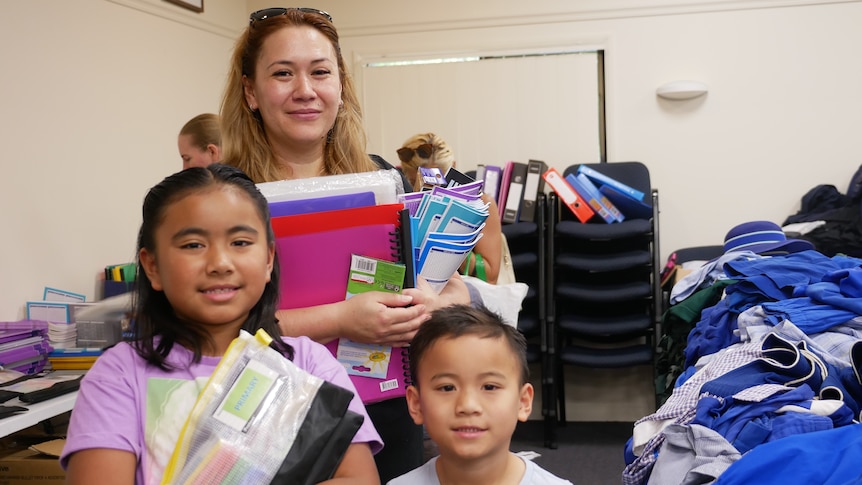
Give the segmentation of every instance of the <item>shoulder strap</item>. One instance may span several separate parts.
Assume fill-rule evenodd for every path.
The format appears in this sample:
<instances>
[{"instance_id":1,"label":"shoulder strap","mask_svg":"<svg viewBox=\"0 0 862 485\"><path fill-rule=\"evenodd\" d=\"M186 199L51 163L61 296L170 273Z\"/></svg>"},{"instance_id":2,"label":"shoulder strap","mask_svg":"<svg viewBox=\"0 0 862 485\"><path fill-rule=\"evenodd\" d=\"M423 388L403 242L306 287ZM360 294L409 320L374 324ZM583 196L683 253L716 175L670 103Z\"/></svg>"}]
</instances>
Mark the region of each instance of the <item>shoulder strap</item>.
<instances>
[{"instance_id":1,"label":"shoulder strap","mask_svg":"<svg viewBox=\"0 0 862 485\"><path fill-rule=\"evenodd\" d=\"M388 162L380 156L375 154L369 154L370 159L382 170L397 170L401 176L403 187L405 192L414 192L413 188L399 167L395 167Z\"/></svg>"}]
</instances>

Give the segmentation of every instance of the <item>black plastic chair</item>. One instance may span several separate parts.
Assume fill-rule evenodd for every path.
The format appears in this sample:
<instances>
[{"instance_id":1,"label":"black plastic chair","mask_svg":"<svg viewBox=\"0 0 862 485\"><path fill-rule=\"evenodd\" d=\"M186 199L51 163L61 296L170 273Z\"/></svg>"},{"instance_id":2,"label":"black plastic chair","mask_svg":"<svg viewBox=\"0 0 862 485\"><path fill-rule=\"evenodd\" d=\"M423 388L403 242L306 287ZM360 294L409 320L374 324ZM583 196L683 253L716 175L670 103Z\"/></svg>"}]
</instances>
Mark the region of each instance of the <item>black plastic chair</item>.
<instances>
[{"instance_id":1,"label":"black plastic chair","mask_svg":"<svg viewBox=\"0 0 862 485\"><path fill-rule=\"evenodd\" d=\"M641 365L652 365L654 361L657 323L661 313L661 289L659 284L658 191L652 187L647 167L641 162L584 164L644 193L647 200L641 201L652 206L652 218L626 218L623 222L608 223L596 216L585 223L578 221L566 207L561 206L553 193L549 203L548 226L548 326L555 349L556 388L560 422L566 422L563 368L566 364L589 368L614 368ZM563 175L577 172L579 165L567 167Z\"/></svg>"},{"instance_id":2,"label":"black plastic chair","mask_svg":"<svg viewBox=\"0 0 862 485\"><path fill-rule=\"evenodd\" d=\"M517 281L528 285L528 292L523 302L517 326L519 330L528 340L527 357L528 363L540 363L542 402L542 414L545 426L544 443L547 448L556 448L556 412L554 382L555 370L549 344L546 313L547 309L546 245L547 217L547 199L544 193L537 196L536 220L532 222L522 222L502 225L502 231L506 236Z\"/></svg>"},{"instance_id":3,"label":"black plastic chair","mask_svg":"<svg viewBox=\"0 0 862 485\"><path fill-rule=\"evenodd\" d=\"M706 246L699 246L682 248L673 252L676 256L675 260L677 264L694 261L709 261L718 257L724 254L724 245L708 245Z\"/></svg>"}]
</instances>

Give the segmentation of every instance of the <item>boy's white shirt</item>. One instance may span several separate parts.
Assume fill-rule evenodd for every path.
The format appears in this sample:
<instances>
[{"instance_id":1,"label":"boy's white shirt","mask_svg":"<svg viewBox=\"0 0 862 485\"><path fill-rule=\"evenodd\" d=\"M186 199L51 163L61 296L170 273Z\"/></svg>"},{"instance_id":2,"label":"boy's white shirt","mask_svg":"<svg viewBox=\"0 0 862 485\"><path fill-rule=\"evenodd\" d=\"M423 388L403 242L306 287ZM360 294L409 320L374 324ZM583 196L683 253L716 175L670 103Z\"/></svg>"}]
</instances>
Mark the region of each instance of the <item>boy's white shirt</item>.
<instances>
[{"instance_id":1,"label":"boy's white shirt","mask_svg":"<svg viewBox=\"0 0 862 485\"><path fill-rule=\"evenodd\" d=\"M440 483L436 468L436 462L439 457L433 457L421 467L415 469L388 482L387 485L439 485ZM518 485L571 485L573 484L569 481L556 476L542 468L532 461L516 454L525 464L525 472Z\"/></svg>"}]
</instances>

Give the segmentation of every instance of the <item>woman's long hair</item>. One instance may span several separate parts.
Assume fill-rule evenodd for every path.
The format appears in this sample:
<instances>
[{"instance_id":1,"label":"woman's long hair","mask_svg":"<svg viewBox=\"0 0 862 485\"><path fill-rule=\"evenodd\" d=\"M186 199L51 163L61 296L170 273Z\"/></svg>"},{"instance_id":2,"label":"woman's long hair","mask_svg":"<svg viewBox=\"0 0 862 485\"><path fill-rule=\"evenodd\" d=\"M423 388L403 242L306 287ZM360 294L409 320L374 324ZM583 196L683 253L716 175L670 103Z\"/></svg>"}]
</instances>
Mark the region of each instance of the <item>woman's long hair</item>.
<instances>
[{"instance_id":1,"label":"woman's long hair","mask_svg":"<svg viewBox=\"0 0 862 485\"><path fill-rule=\"evenodd\" d=\"M341 99L343 103L323 147L324 175L366 172L378 169L366 153L366 137L362 123L362 113L353 83L346 69L339 44L338 35L333 24L321 15L297 10L289 10L283 15L278 15L250 24L237 41L234 50L220 112L224 155L223 162L238 167L251 177L256 183L280 180L284 178L282 170L275 158L259 111L251 111L246 102L243 85L243 76L254 80L255 66L265 40L274 33L284 28L311 27L322 33L331 43L336 53L339 75L342 86Z\"/></svg>"}]
</instances>

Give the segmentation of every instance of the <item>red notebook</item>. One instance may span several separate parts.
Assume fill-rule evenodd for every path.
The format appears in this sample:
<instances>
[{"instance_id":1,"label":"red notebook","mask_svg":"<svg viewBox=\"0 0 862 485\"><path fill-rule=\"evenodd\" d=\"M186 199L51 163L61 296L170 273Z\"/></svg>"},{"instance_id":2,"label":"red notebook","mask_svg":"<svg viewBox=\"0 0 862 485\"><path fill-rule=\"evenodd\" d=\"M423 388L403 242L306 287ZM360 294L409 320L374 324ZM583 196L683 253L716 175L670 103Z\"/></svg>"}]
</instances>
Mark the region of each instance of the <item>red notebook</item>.
<instances>
[{"instance_id":1,"label":"red notebook","mask_svg":"<svg viewBox=\"0 0 862 485\"><path fill-rule=\"evenodd\" d=\"M404 263L408 266L405 286L413 286L413 270L412 247L408 224L402 225L406 212L402 203L372 206L271 218L276 240L276 254L280 267L280 309L290 309L343 301L345 297L352 254ZM368 404L404 395L409 381L406 348L392 348L386 379L350 375L363 403ZM336 354L338 339L326 345L332 353Z\"/></svg>"}]
</instances>

